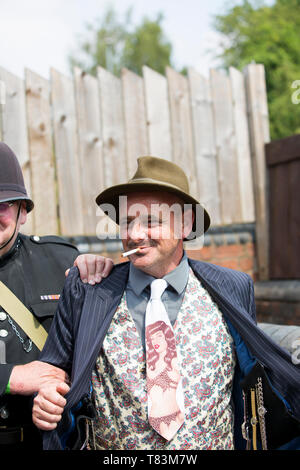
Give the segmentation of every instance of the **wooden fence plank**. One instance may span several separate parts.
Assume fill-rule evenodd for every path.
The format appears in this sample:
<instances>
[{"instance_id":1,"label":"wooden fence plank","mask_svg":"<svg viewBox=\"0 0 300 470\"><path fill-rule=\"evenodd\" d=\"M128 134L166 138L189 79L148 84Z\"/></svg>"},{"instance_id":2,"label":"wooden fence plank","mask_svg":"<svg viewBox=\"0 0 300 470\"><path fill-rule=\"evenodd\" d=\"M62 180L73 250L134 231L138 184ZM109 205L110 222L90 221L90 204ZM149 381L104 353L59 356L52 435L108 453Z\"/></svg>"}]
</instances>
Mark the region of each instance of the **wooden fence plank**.
<instances>
[{"instance_id":1,"label":"wooden fence plank","mask_svg":"<svg viewBox=\"0 0 300 470\"><path fill-rule=\"evenodd\" d=\"M231 90L230 83L228 76L221 72L216 70L211 70L210 75L214 114L215 130L219 181L222 224L228 224L241 221L241 209L239 197L240 192L237 167L236 143L233 122L233 111Z\"/></svg>"},{"instance_id":2,"label":"wooden fence plank","mask_svg":"<svg viewBox=\"0 0 300 470\"><path fill-rule=\"evenodd\" d=\"M83 225L82 190L78 157L78 144L75 107L74 88L73 81L56 70L51 69L51 80L53 115L53 126L56 161L59 202L60 228L62 234L66 236L76 235L80 235L84 234Z\"/></svg>"},{"instance_id":3,"label":"wooden fence plank","mask_svg":"<svg viewBox=\"0 0 300 470\"><path fill-rule=\"evenodd\" d=\"M194 152L192 126L191 116L189 87L187 78L177 72L170 67L167 67L166 74L168 83L169 99L171 130L171 134L173 154L172 160L184 169L189 181L190 192L194 197L198 197L198 181L196 173L196 168L194 156Z\"/></svg>"},{"instance_id":4,"label":"wooden fence plank","mask_svg":"<svg viewBox=\"0 0 300 470\"><path fill-rule=\"evenodd\" d=\"M82 199L84 226L84 235L95 235L96 227L98 219L96 214L97 208L95 201L96 196L104 189L103 158L102 152L103 148L100 111L98 82L96 78L83 72L78 68L74 68L75 95L78 129L80 175L82 191Z\"/></svg>"},{"instance_id":5,"label":"wooden fence plank","mask_svg":"<svg viewBox=\"0 0 300 470\"><path fill-rule=\"evenodd\" d=\"M3 84L3 88L4 102L1 106L2 115L0 120L1 126L1 140L5 142L15 153L21 166L23 174L25 186L29 195L34 199L32 192L29 154L27 128L26 108L25 97L25 86L23 80L0 67L0 79ZM22 233L31 234L35 233L35 219L36 209L28 215L26 224L21 229ZM38 199L34 202L38 205Z\"/></svg>"},{"instance_id":6,"label":"wooden fence plank","mask_svg":"<svg viewBox=\"0 0 300 470\"><path fill-rule=\"evenodd\" d=\"M275 141L266 145L266 157L268 173L268 183L269 201L268 205L269 219L269 248L270 257L269 268L269 279L300 279L300 257L294 254L299 253L300 245L300 213L299 209L300 189L299 183L300 179L300 155L299 151L300 135L282 139L286 146L282 150L281 162L278 162L277 151L282 145L276 146L282 141ZM291 146L294 142L294 147L290 154ZM299 157L295 157L298 152Z\"/></svg>"},{"instance_id":7,"label":"wooden fence plank","mask_svg":"<svg viewBox=\"0 0 300 470\"><path fill-rule=\"evenodd\" d=\"M160 157L168 160L172 160L172 148L170 122L168 95L167 79L160 74L146 66L143 67L143 72L145 91L146 112L148 131L149 149L149 153L154 156Z\"/></svg>"},{"instance_id":8,"label":"wooden fence plank","mask_svg":"<svg viewBox=\"0 0 300 470\"><path fill-rule=\"evenodd\" d=\"M101 67L99 67L97 72L100 94L100 103L102 127L103 149L103 156L105 183L106 187L127 181L128 177L128 173L125 152L125 145L124 126L122 100L122 91L121 80Z\"/></svg>"},{"instance_id":9,"label":"wooden fence plank","mask_svg":"<svg viewBox=\"0 0 300 470\"><path fill-rule=\"evenodd\" d=\"M269 250L268 235L269 226L267 200L267 183L264 145L270 141L268 113L265 74L263 65L259 64L249 64L244 70L246 85L246 94L250 135L250 143L253 174L255 201L256 232L257 248L258 270L259 279L264 280L269 279Z\"/></svg>"},{"instance_id":10,"label":"wooden fence plank","mask_svg":"<svg viewBox=\"0 0 300 470\"><path fill-rule=\"evenodd\" d=\"M191 106L193 121L193 131L195 154L194 153L199 190L199 199L208 211L210 215L212 225L219 225L221 222L219 189L217 167L215 138L214 133L214 121L212 105L210 84L209 81L193 69L188 69L188 76L191 98Z\"/></svg>"},{"instance_id":11,"label":"wooden fence plank","mask_svg":"<svg viewBox=\"0 0 300 470\"><path fill-rule=\"evenodd\" d=\"M35 204L35 230L38 235L53 235L58 233L57 218L55 175L54 160L52 150L51 111L49 99L50 95L49 81L42 77L27 68L25 72L27 115L30 159L30 163L32 183L32 188Z\"/></svg>"},{"instance_id":12,"label":"wooden fence plank","mask_svg":"<svg viewBox=\"0 0 300 470\"><path fill-rule=\"evenodd\" d=\"M235 68L230 67L229 72L230 77L233 101L233 112L234 126L236 141L237 162L239 185L240 191L239 196L241 204L241 222L253 222L255 218L252 170L250 148L248 123L247 114L246 97L244 79L243 74Z\"/></svg>"},{"instance_id":13,"label":"wooden fence plank","mask_svg":"<svg viewBox=\"0 0 300 470\"><path fill-rule=\"evenodd\" d=\"M26 71L26 95L23 80L0 68L0 102L4 92L1 83L5 84L5 105L0 103L0 135L15 151L21 163L27 188L34 200L36 207L27 224L31 233L46 234L61 233L66 236L93 235L98 225L98 212L94 202L96 196L103 188L125 181L135 173L137 156L152 155L172 160L183 167L189 177L191 193L201 201L210 213L213 225L255 221L257 238L260 278L267 278L268 261L266 189L267 185L264 154L264 144L269 141L268 115L263 65L252 64L244 70L244 76L234 68L229 69L229 76L216 70L211 70L209 81L190 68L187 78L168 67L166 77L145 66L141 77L124 68L120 79L99 66L96 78L75 69L73 78L66 77L56 70L51 70L51 94L48 81L30 71ZM33 231L35 217L38 224ZM57 218L57 201L59 208L59 218Z\"/></svg>"},{"instance_id":14,"label":"wooden fence plank","mask_svg":"<svg viewBox=\"0 0 300 470\"><path fill-rule=\"evenodd\" d=\"M126 155L129 177L133 176L137 167L137 157L145 155L149 154L148 145L148 141L146 119L146 114L144 94L144 85L143 80L141 77L127 69L123 69L121 77L122 81L123 93L124 121L125 131L126 151Z\"/></svg>"}]
</instances>

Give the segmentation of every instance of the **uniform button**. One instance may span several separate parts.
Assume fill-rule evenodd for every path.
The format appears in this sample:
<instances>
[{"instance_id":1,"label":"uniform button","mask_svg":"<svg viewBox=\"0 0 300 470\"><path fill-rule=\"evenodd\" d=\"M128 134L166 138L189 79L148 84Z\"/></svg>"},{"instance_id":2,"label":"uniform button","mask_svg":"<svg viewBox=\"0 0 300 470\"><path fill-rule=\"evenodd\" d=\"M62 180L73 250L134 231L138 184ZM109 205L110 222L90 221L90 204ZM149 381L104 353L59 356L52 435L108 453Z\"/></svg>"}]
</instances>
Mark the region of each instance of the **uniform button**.
<instances>
[{"instance_id":1,"label":"uniform button","mask_svg":"<svg viewBox=\"0 0 300 470\"><path fill-rule=\"evenodd\" d=\"M4 329L1 329L0 332L0 337L6 337L8 335L8 331Z\"/></svg>"},{"instance_id":2,"label":"uniform button","mask_svg":"<svg viewBox=\"0 0 300 470\"><path fill-rule=\"evenodd\" d=\"M40 239L40 237L36 235L34 236L33 237L34 242L35 241L39 241Z\"/></svg>"},{"instance_id":3,"label":"uniform button","mask_svg":"<svg viewBox=\"0 0 300 470\"><path fill-rule=\"evenodd\" d=\"M7 408L4 406L0 408L0 417L3 419L7 419L9 417L9 413Z\"/></svg>"},{"instance_id":4,"label":"uniform button","mask_svg":"<svg viewBox=\"0 0 300 470\"><path fill-rule=\"evenodd\" d=\"M0 311L0 321L2 321L6 320L7 316L7 315L4 311Z\"/></svg>"}]
</instances>

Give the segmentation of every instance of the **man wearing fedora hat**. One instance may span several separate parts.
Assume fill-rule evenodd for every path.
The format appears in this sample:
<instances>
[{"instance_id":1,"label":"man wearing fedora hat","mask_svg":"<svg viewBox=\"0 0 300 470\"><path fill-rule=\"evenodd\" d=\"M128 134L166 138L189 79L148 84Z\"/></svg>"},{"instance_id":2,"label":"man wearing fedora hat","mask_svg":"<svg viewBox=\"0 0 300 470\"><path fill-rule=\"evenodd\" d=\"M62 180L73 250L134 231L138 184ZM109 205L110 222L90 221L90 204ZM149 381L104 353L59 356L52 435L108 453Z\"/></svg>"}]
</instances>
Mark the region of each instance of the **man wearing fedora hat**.
<instances>
[{"instance_id":1,"label":"man wearing fedora hat","mask_svg":"<svg viewBox=\"0 0 300 470\"><path fill-rule=\"evenodd\" d=\"M112 268L112 261L99 256L89 255L80 255L75 247L61 238L52 236L43 237L33 236L29 237L19 233L20 228L26 221L27 215L35 205L28 195L24 183L22 172L16 156L5 143L0 142L0 348L0 449L35 447L41 447L41 439L31 421L31 395L37 392L44 380L62 381L67 380L66 374L59 369L38 361L39 353L39 341L43 341L55 312L65 278L65 271L76 263L83 279L88 273L95 277L95 270L98 276L104 271L105 276ZM34 323L33 328L27 330L26 314ZM31 336L37 334L32 330L41 330L37 338Z\"/></svg>"},{"instance_id":2,"label":"man wearing fedora hat","mask_svg":"<svg viewBox=\"0 0 300 470\"><path fill-rule=\"evenodd\" d=\"M300 435L300 370L288 354L279 347L256 326L253 282L245 273L186 258L182 242L201 236L210 226L209 216L201 204L190 195L186 176L180 167L169 161L154 157L140 157L136 174L129 182L106 189L96 199L97 203L120 226L122 242L130 261L115 266L109 277L97 286L82 285L76 268L71 268L41 360L61 368L70 375L72 383L61 392L50 383L40 389L33 406L33 422L44 431L44 449L77 449L85 446L87 418L89 423L88 447L92 449L142 450L273 449L295 442Z\"/></svg>"}]
</instances>

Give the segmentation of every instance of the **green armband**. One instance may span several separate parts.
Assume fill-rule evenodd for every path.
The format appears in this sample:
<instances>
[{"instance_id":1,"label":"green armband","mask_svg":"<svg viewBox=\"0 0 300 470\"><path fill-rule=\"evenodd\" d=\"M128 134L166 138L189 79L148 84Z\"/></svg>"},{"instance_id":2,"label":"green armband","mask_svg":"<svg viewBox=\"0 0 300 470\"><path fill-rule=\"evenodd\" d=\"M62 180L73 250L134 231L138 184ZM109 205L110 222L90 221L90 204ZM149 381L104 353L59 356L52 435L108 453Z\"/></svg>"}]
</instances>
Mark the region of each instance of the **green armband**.
<instances>
[{"instance_id":1,"label":"green armband","mask_svg":"<svg viewBox=\"0 0 300 470\"><path fill-rule=\"evenodd\" d=\"M10 394L10 383L9 381L6 387L5 394Z\"/></svg>"}]
</instances>

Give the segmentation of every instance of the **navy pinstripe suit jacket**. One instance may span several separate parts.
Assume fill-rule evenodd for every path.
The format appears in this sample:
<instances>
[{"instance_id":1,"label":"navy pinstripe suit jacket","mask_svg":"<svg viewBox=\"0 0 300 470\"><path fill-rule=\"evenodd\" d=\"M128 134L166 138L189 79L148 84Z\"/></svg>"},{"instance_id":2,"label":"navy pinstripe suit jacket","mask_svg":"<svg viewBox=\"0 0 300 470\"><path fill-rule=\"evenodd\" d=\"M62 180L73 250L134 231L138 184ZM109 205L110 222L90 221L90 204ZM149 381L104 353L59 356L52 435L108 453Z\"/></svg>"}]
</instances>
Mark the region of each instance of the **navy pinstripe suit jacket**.
<instances>
[{"instance_id":1,"label":"navy pinstripe suit jacket","mask_svg":"<svg viewBox=\"0 0 300 470\"><path fill-rule=\"evenodd\" d=\"M67 279L49 335L41 356L41 360L55 365L67 371L71 377L72 387L66 396L67 402L63 416L56 430L44 433L44 449L62 449L61 438L70 425L70 411L84 395L89 393L91 374L108 328L126 287L129 270L129 262L115 266L109 277L96 286L91 286L80 281L77 268L72 268ZM289 404L295 417L300 420L300 367L293 364L289 354L277 345L256 326L253 282L249 276L243 273L211 264L190 259L189 263L196 275L223 313L235 342L236 349L241 376L248 374L255 362L259 361L265 368L273 386Z\"/></svg>"}]
</instances>

